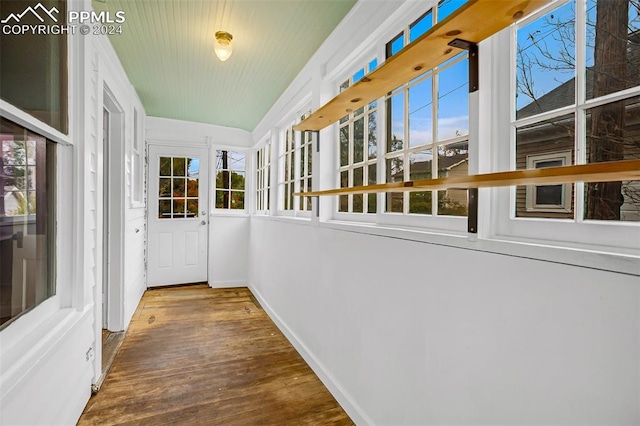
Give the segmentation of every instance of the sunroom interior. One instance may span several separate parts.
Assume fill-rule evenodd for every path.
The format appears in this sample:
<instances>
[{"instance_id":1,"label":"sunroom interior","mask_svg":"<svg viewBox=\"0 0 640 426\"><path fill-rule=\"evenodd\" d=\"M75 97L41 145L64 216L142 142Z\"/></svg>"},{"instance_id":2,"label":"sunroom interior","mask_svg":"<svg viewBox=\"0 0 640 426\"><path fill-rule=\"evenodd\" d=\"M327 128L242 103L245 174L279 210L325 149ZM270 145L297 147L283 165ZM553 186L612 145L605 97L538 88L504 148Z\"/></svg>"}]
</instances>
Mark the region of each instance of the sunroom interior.
<instances>
[{"instance_id":1,"label":"sunroom interior","mask_svg":"<svg viewBox=\"0 0 640 426\"><path fill-rule=\"evenodd\" d=\"M4 1L0 5L0 424L75 424L107 376L102 357L105 332L126 336L145 291L205 282L212 289L246 288L355 424L404 425L451 424L640 424L640 3L636 0L267 0L78 0Z\"/></svg>"}]
</instances>

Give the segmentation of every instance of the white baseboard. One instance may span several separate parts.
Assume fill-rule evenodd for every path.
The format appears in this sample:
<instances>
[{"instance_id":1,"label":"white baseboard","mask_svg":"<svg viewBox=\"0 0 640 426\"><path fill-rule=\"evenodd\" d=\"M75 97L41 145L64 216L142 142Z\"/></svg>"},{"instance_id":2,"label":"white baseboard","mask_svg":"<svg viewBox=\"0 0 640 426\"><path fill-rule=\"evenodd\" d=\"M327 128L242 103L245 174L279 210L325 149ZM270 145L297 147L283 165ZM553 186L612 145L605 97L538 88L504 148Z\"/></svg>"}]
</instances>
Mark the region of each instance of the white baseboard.
<instances>
[{"instance_id":1,"label":"white baseboard","mask_svg":"<svg viewBox=\"0 0 640 426\"><path fill-rule=\"evenodd\" d=\"M374 425L373 421L366 415L363 411L349 396L333 378L333 377L297 337L274 311L260 293L253 285L249 284L248 286L250 290L258 300L261 305L270 318L287 338L342 407L357 425Z\"/></svg>"},{"instance_id":2,"label":"white baseboard","mask_svg":"<svg viewBox=\"0 0 640 426\"><path fill-rule=\"evenodd\" d=\"M245 281L239 280L237 280L232 281L209 281L209 286L212 288L226 288L243 287L247 287L247 282Z\"/></svg>"}]
</instances>

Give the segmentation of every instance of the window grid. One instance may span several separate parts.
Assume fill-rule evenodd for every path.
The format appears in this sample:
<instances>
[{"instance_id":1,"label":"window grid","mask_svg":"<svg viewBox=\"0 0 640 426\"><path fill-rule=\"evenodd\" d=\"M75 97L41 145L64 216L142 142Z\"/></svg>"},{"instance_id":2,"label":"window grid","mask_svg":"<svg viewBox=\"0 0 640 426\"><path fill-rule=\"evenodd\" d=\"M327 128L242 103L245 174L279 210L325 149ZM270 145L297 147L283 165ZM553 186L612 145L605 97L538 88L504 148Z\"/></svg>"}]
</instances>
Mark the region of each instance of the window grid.
<instances>
[{"instance_id":1,"label":"window grid","mask_svg":"<svg viewBox=\"0 0 640 426\"><path fill-rule=\"evenodd\" d=\"M597 30L610 35L612 30L604 30L603 24L598 24L596 10L599 5L595 0L580 1L570 0L556 3L525 20L513 29L512 58L512 84L511 133L514 156L511 166L518 169L531 167L521 158L531 150L526 130L538 127L538 140L544 125L550 133L551 124L558 128L557 123L563 122L565 136L560 145L555 135L546 135L547 147L539 149L538 155L568 150L572 153L567 164L586 164L593 162L640 158L640 135L636 136L633 123L638 114L633 111L640 102L640 79L618 76L610 68L603 72L598 66L605 68L610 64L600 65L595 63L595 52L605 48L597 46ZM535 216L549 219L562 218L580 222L587 220L617 220L640 221L640 182L629 181L600 184L577 183L566 186L573 188L568 214L559 215L550 209L542 209ZM625 25L627 38L620 41L627 76L638 76L637 45L640 29L640 16L629 1L628 21ZM512 193L512 204L516 217L528 217L533 215L523 213L525 196L529 208L534 192L543 186L517 187ZM595 116L610 115L617 108L622 123L594 124ZM605 147L610 151L598 156L598 144L617 139L619 145ZM543 77L557 85L536 90L536 82L541 82ZM545 60L544 69L548 73L538 79L536 66ZM557 99L564 85L573 88L567 97ZM551 41L561 36L569 42L558 47ZM598 194L613 188L614 196L607 199ZM598 81L608 80L613 84L599 87ZM599 125L606 128L606 134L593 128ZM598 205L609 204L604 210L598 211ZM563 58L562 67L557 65L559 56ZM547 44L543 43L542 37L547 37ZM615 42L605 49L611 50ZM602 4L614 6L618 3Z\"/></svg>"},{"instance_id":2,"label":"window grid","mask_svg":"<svg viewBox=\"0 0 640 426\"><path fill-rule=\"evenodd\" d=\"M279 161L279 207L285 211L293 211L294 207L295 177L295 141L293 127L293 122L291 126L286 128L282 134L280 140Z\"/></svg>"},{"instance_id":3,"label":"window grid","mask_svg":"<svg viewBox=\"0 0 640 426\"><path fill-rule=\"evenodd\" d=\"M377 184L377 140L378 104L375 100L368 105L357 110L340 119L340 123L338 132L339 138L338 178L340 183L340 187L350 187ZM351 194L338 196L338 211L344 213L377 213L377 198L376 194ZM369 63L340 85L340 92L354 84L377 67L377 59L373 59Z\"/></svg>"},{"instance_id":4,"label":"window grid","mask_svg":"<svg viewBox=\"0 0 640 426\"><path fill-rule=\"evenodd\" d=\"M241 152L222 150L217 150L216 156L215 209L245 210L245 180L246 174L245 153Z\"/></svg>"},{"instance_id":5,"label":"window grid","mask_svg":"<svg viewBox=\"0 0 640 426\"><path fill-rule=\"evenodd\" d=\"M199 189L199 180L196 165L198 159L186 157L163 157L159 157L158 196L158 218L161 219L193 218L198 217Z\"/></svg>"},{"instance_id":6,"label":"window grid","mask_svg":"<svg viewBox=\"0 0 640 426\"><path fill-rule=\"evenodd\" d=\"M267 142L264 146L257 151L256 156L256 210L259 212L266 212L270 210L270 186L271 164L271 143Z\"/></svg>"},{"instance_id":7,"label":"window grid","mask_svg":"<svg viewBox=\"0 0 640 426\"><path fill-rule=\"evenodd\" d=\"M448 79L441 84L441 76L450 70L467 67L467 53L463 53L395 90L387 96L387 143L385 147L385 160L386 182L392 182L434 178L468 174L468 105L462 112L467 116L459 123L462 127L453 131L441 125L447 119L443 117L450 107L445 102L445 98L455 93L468 99L468 72L459 73L458 79ZM385 213L456 216L467 216L467 190L451 190L395 193L386 193ZM415 125L411 125L414 120L431 122L430 128L423 132ZM425 104L415 108L412 99L415 94ZM412 116L422 110L422 117Z\"/></svg>"}]
</instances>

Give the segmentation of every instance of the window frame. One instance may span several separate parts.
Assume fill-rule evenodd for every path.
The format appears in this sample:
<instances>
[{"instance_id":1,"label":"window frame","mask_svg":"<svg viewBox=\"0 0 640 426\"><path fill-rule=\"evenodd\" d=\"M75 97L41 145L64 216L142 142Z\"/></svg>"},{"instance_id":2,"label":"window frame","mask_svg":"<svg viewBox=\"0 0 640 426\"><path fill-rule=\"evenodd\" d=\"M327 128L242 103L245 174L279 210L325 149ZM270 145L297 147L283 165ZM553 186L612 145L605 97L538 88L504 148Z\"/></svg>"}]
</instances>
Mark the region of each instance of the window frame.
<instances>
[{"instance_id":1,"label":"window frame","mask_svg":"<svg viewBox=\"0 0 640 426\"><path fill-rule=\"evenodd\" d=\"M250 212L249 205L249 199L252 192L249 182L249 170L253 170L251 160L251 151L245 147L227 146L211 146L211 163L216 165L213 169L213 174L210 178L210 209L211 215L246 215ZM216 207L216 193L219 188L217 187L217 176L218 172L217 159L217 151L225 151L229 152L242 153L244 157L245 166L244 171L244 189L228 189L231 197L231 192L244 192L244 205L242 209L222 208ZM228 190L225 188L220 188L222 190ZM231 169L224 169L231 172ZM232 202L230 197L229 202Z\"/></svg>"},{"instance_id":2,"label":"window frame","mask_svg":"<svg viewBox=\"0 0 640 426\"><path fill-rule=\"evenodd\" d=\"M255 168L255 189L254 193L255 197L254 212L260 215L269 215L271 210L271 195L272 189L271 185L272 163L272 153L273 149L272 145L271 138L267 138L254 150ZM260 154L260 159L257 158Z\"/></svg>"},{"instance_id":3,"label":"window frame","mask_svg":"<svg viewBox=\"0 0 640 426\"><path fill-rule=\"evenodd\" d=\"M586 155L582 141L586 144L586 110L640 94L640 85L594 99L585 100L586 87L584 83L585 52L586 32L583 26L586 20L586 2L576 0L576 15L584 17L582 21L576 23L576 70L574 74L576 87L576 101L570 105L529 117L516 120L517 29L526 25L569 2L571 0L556 0L491 38L491 68L493 93L480 93L485 98L480 102L490 113L497 129L488 131L495 136L490 144L494 159L493 170L516 170L516 128L574 113L576 122L574 146L575 154L574 164L586 164ZM618 253L637 253L640 234L640 222L584 220L584 198L585 184L577 181L574 185L575 200L574 205L574 219L538 218L516 217L516 187L490 188L491 208L490 231L484 233L487 237L503 239L516 239L520 241L543 242L550 244L585 248ZM510 90L495 90L507 75L510 80Z\"/></svg>"}]
</instances>

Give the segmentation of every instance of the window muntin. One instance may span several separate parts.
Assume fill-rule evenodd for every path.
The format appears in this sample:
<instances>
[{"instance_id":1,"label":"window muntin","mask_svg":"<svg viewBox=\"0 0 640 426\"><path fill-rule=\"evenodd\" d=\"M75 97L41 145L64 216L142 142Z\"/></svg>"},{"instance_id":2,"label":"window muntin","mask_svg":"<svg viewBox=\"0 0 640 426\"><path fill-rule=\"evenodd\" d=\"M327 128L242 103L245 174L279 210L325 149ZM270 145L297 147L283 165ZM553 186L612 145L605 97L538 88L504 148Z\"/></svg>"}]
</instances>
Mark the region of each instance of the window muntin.
<instances>
[{"instance_id":1,"label":"window muntin","mask_svg":"<svg viewBox=\"0 0 640 426\"><path fill-rule=\"evenodd\" d=\"M6 326L13 320L36 306L56 293L55 272L55 253L56 171L56 144L1 117L0 122L0 301L0 329Z\"/></svg>"},{"instance_id":2,"label":"window muntin","mask_svg":"<svg viewBox=\"0 0 640 426\"><path fill-rule=\"evenodd\" d=\"M67 39L67 34L34 34L27 32L18 34L3 34L0 38L0 97L4 100L63 133L68 134ZM45 15L43 23L32 13L22 14L30 3L23 1L15 1L1 0L0 5L0 17L6 17L13 13L21 16L20 25L30 25L34 26L51 24L64 25L66 20L66 0L43 0L39 2L48 10L57 9L58 13L53 12L58 21L57 23Z\"/></svg>"},{"instance_id":3,"label":"window muntin","mask_svg":"<svg viewBox=\"0 0 640 426\"><path fill-rule=\"evenodd\" d=\"M525 145L520 143L522 134L529 133L528 129L537 128L535 138L540 141L538 152L529 151L527 155L549 155L568 146L575 151L573 164L579 164L640 158L639 137L635 129L637 99L640 94L640 78L637 72L640 62L638 31L640 19L633 2L588 1L582 4L572 0L562 3L554 9L521 25L516 30L516 77L514 118L512 125L516 142L516 162L519 168ZM640 184L636 181L593 183L579 186L585 189L574 192L572 203L570 217L577 221L590 220L640 221ZM520 213L523 188L516 189L516 216L527 216ZM549 218L568 217L551 211L535 216ZM558 140L559 132L567 133L560 146L552 142ZM573 117L569 123L562 120L568 113ZM548 125L555 120L563 125Z\"/></svg>"},{"instance_id":4,"label":"window muntin","mask_svg":"<svg viewBox=\"0 0 640 426\"><path fill-rule=\"evenodd\" d=\"M245 192L246 172L245 153L241 152L224 150L216 150L216 170L215 193L215 209L245 210Z\"/></svg>"},{"instance_id":5,"label":"window muntin","mask_svg":"<svg viewBox=\"0 0 640 426\"><path fill-rule=\"evenodd\" d=\"M437 68L428 72L395 90L387 98L387 127L385 160L386 168L386 182L394 182L468 174L468 143L469 121L468 86L468 62L466 54L461 54ZM467 191L451 189L443 191L428 191L386 194L385 212L392 213L455 216L465 216L467 212Z\"/></svg>"},{"instance_id":6,"label":"window muntin","mask_svg":"<svg viewBox=\"0 0 640 426\"><path fill-rule=\"evenodd\" d=\"M338 171L340 187L350 187L377 184L377 132L378 104L376 100L368 105L350 113L341 119L338 132L339 144L339 166ZM348 213L377 213L377 199L376 194L350 194L339 196L338 201L338 211ZM339 86L341 92L358 81L377 67L377 59L373 59L364 67L359 70Z\"/></svg>"},{"instance_id":7,"label":"window muntin","mask_svg":"<svg viewBox=\"0 0 640 426\"><path fill-rule=\"evenodd\" d=\"M257 150L256 155L256 211L264 213L270 211L270 195L271 163L271 143L267 142L263 147Z\"/></svg>"},{"instance_id":8,"label":"window muntin","mask_svg":"<svg viewBox=\"0 0 640 426\"><path fill-rule=\"evenodd\" d=\"M158 219L172 219L191 218L198 217L199 199L199 159L187 157L159 157L158 196Z\"/></svg>"}]
</instances>

